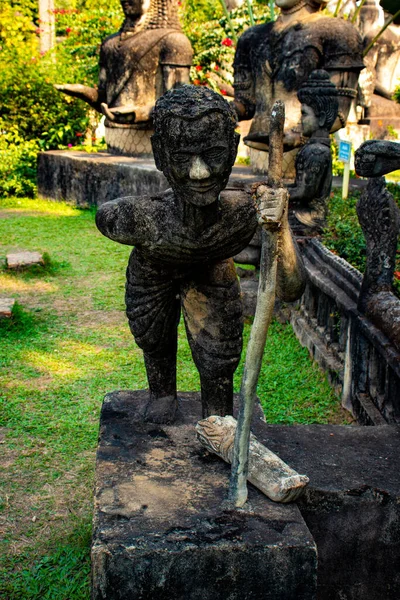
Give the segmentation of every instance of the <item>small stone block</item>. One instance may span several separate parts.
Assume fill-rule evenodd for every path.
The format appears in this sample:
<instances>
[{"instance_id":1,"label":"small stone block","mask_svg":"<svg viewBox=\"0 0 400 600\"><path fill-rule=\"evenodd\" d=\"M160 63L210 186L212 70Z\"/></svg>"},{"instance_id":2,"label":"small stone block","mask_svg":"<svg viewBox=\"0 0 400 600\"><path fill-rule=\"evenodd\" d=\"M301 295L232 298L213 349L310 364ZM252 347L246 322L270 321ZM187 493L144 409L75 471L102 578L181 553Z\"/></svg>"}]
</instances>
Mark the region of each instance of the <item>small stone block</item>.
<instances>
[{"instance_id":1,"label":"small stone block","mask_svg":"<svg viewBox=\"0 0 400 600\"><path fill-rule=\"evenodd\" d=\"M250 508L244 511L233 511L223 506L228 490L230 467L216 456L208 453L196 438L194 425L201 417L200 394L181 394L181 410L178 423L169 426L144 423L140 417L149 392L118 391L107 395L102 409L96 471L94 530L92 546L92 600L247 600L315 600L317 558L315 545L296 505L275 504L249 485ZM266 425L258 419L259 426Z\"/></svg>"},{"instance_id":2,"label":"small stone block","mask_svg":"<svg viewBox=\"0 0 400 600\"><path fill-rule=\"evenodd\" d=\"M15 299L11 298L0 298L0 318L10 318L12 317L12 313L15 303Z\"/></svg>"},{"instance_id":3,"label":"small stone block","mask_svg":"<svg viewBox=\"0 0 400 600\"><path fill-rule=\"evenodd\" d=\"M33 251L34 252L26 251L22 251L24 252L9 253L6 258L7 264L8 269L15 269L24 268L39 264L43 265L44 261L43 257L39 252Z\"/></svg>"}]
</instances>

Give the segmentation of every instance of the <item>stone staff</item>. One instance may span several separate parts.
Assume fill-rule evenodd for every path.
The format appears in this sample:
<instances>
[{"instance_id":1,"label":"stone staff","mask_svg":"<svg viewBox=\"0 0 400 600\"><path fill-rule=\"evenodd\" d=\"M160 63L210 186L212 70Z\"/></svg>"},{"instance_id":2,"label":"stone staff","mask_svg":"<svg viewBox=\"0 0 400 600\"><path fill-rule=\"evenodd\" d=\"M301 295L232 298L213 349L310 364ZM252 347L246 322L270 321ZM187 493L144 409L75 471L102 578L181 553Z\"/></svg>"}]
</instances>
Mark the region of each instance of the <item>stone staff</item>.
<instances>
[{"instance_id":1,"label":"stone staff","mask_svg":"<svg viewBox=\"0 0 400 600\"><path fill-rule=\"evenodd\" d=\"M271 112L270 139L270 159L267 183L257 185L256 194L260 199L258 207L259 221L262 227L262 243L258 295L255 316L247 349L244 371L241 384L238 419L235 438L228 501L236 507L243 507L247 499L247 483L249 456L250 426L255 403L257 386L268 329L272 318L275 298L277 265L278 237L280 222L287 203L287 192L282 186L283 133L285 117L285 107L283 101L276 101Z\"/></svg>"}]
</instances>

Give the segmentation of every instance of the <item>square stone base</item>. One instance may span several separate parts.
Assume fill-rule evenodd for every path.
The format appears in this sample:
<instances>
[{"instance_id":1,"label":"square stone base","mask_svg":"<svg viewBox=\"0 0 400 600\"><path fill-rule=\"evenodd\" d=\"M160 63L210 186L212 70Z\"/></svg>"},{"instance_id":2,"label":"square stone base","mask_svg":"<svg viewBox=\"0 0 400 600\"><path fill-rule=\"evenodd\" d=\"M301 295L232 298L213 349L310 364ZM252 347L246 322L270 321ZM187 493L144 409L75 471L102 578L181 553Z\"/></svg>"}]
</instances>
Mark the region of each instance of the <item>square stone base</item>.
<instances>
[{"instance_id":1,"label":"square stone base","mask_svg":"<svg viewBox=\"0 0 400 600\"><path fill-rule=\"evenodd\" d=\"M148 392L119 391L106 395L102 410L96 472L94 531L92 547L92 600L101 600L310 600L315 599L317 559L314 541L296 505L281 505L273 503L251 486L249 490L250 509L246 511L224 511L223 502L227 496L230 467L214 455L209 454L196 439L194 424L202 417L199 394L181 394L181 414L178 422L171 426L148 424L141 421L141 414Z\"/></svg>"}]
</instances>

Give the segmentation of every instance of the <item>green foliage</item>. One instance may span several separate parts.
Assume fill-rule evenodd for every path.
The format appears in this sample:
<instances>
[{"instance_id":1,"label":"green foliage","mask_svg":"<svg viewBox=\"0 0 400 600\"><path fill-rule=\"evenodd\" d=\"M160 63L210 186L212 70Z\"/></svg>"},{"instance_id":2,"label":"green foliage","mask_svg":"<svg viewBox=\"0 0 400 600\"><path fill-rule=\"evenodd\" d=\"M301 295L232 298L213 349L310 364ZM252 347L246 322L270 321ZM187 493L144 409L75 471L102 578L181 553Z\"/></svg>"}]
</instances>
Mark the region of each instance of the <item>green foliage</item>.
<instances>
[{"instance_id":1,"label":"green foliage","mask_svg":"<svg viewBox=\"0 0 400 600\"><path fill-rule=\"evenodd\" d=\"M323 243L331 250L346 260L356 268L363 272L365 265L365 255L366 249L365 240L358 219L356 211L356 206L359 196L359 192L354 192L345 200L342 199L341 190L336 189L331 195L329 206L329 212L327 225L322 238Z\"/></svg>"},{"instance_id":2,"label":"green foliage","mask_svg":"<svg viewBox=\"0 0 400 600\"><path fill-rule=\"evenodd\" d=\"M366 246L365 239L358 218L356 211L356 205L361 192L352 192L346 200L342 200L341 190L336 189L331 195L327 226L322 237L322 241L329 249L343 258L360 271L364 273L366 258ZM400 239L399 241L393 285L394 292L400 297ZM387 183L387 189L392 194L400 209L400 188L397 184L391 183Z\"/></svg>"},{"instance_id":3,"label":"green foliage","mask_svg":"<svg viewBox=\"0 0 400 600\"><path fill-rule=\"evenodd\" d=\"M39 143L35 140L24 141L16 131L13 135L12 131L0 135L0 196L25 196L34 197L36 190L36 168L37 154L39 150Z\"/></svg>"},{"instance_id":4,"label":"green foliage","mask_svg":"<svg viewBox=\"0 0 400 600\"><path fill-rule=\"evenodd\" d=\"M198 85L207 85L216 90L222 89L222 93L230 90L223 84L233 85L233 63L235 48L230 24L233 26L234 33L238 38L250 25L250 18L246 5L230 11L230 23L223 13L220 2L200 3L199 10L197 4L192 0L187 0L184 5L184 9L182 14L184 30L191 42L194 50L193 66L191 70L191 82ZM268 21L270 14L268 3L253 3L253 13L256 24Z\"/></svg>"},{"instance_id":5,"label":"green foliage","mask_svg":"<svg viewBox=\"0 0 400 600\"><path fill-rule=\"evenodd\" d=\"M25 568L18 572L6 575L4 586L0 584L8 598L27 600L72 600L88 600L88 586L90 571L90 559L89 555L90 533L86 533L86 543L83 547L68 545L58 547L53 554L43 556L31 569Z\"/></svg>"},{"instance_id":6,"label":"green foliage","mask_svg":"<svg viewBox=\"0 0 400 600\"><path fill-rule=\"evenodd\" d=\"M43 56L39 53L39 28L33 25L36 3L26 2L3 2L0 6L0 57L3 67L0 73L0 129L3 134L0 142L1 174L0 196L10 195L33 196L36 188L36 157L39 150L60 149L82 144L86 134L92 135L97 123L93 113L85 103L62 94L54 88L53 83L77 82L95 85L98 75L98 56L101 39L118 29L122 19L119 0L92 2L76 2L83 11L70 7L56 9L57 34L59 41L55 50Z\"/></svg>"}]
</instances>

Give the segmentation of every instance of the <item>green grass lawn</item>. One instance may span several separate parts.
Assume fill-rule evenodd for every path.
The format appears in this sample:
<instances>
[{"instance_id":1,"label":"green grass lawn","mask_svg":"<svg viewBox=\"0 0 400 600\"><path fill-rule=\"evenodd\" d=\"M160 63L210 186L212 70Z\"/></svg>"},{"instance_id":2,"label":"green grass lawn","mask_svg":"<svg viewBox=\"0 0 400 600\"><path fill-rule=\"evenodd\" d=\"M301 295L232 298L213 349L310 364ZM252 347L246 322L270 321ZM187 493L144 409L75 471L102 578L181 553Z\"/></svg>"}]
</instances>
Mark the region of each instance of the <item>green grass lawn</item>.
<instances>
[{"instance_id":1,"label":"green grass lawn","mask_svg":"<svg viewBox=\"0 0 400 600\"><path fill-rule=\"evenodd\" d=\"M141 389L147 386L141 351L135 346L124 313L124 276L130 248L111 242L96 230L93 212L76 209L64 204L34 200L8 199L0 201L0 261L12 250L38 250L47 254L46 265L24 272L8 273L0 262L0 296L14 296L19 303L13 320L0 323L0 599L75 600L89 598L89 558L92 494L99 413L104 394L115 389ZM300 347L289 326L274 323L271 327L258 392L270 423L341 423L346 419L339 403L319 369L310 362L307 351ZM181 390L197 390L200 384L181 325L179 346L178 385ZM240 384L242 364L235 377L236 392ZM247 323L244 334L247 341L250 327Z\"/></svg>"}]
</instances>

